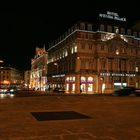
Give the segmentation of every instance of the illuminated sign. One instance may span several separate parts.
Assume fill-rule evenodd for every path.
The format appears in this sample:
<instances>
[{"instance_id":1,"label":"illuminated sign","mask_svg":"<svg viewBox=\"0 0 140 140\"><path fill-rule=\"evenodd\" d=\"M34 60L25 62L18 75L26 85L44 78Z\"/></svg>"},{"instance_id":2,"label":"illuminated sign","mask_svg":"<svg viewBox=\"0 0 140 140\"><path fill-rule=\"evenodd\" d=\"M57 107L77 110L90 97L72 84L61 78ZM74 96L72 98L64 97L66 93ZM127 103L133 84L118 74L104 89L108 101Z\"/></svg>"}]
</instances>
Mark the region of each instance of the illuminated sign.
<instances>
[{"instance_id":1,"label":"illuminated sign","mask_svg":"<svg viewBox=\"0 0 140 140\"><path fill-rule=\"evenodd\" d=\"M115 13L113 12L107 11L107 14L101 14L100 12L99 17L111 19L117 20L125 22L126 20L126 18L120 18L118 14L119 13Z\"/></svg>"},{"instance_id":2,"label":"illuminated sign","mask_svg":"<svg viewBox=\"0 0 140 140\"><path fill-rule=\"evenodd\" d=\"M135 74L125 73L100 73L100 76L123 76L121 77L125 76L130 77L135 77L136 75Z\"/></svg>"},{"instance_id":3,"label":"illuminated sign","mask_svg":"<svg viewBox=\"0 0 140 140\"><path fill-rule=\"evenodd\" d=\"M64 77L65 75L66 74L62 74L58 75L54 75L52 76L53 78L58 77Z\"/></svg>"}]
</instances>

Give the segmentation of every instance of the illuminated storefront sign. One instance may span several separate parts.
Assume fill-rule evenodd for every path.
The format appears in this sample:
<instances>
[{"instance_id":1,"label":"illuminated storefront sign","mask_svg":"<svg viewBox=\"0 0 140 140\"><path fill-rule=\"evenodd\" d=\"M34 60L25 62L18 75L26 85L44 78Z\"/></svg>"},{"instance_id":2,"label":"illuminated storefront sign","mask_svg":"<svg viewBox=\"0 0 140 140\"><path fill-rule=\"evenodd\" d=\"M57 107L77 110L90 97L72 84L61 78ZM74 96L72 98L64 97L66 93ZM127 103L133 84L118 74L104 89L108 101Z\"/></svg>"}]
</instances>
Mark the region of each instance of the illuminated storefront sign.
<instances>
[{"instance_id":1,"label":"illuminated storefront sign","mask_svg":"<svg viewBox=\"0 0 140 140\"><path fill-rule=\"evenodd\" d=\"M66 74L62 74L58 75L54 75L52 76L53 78L58 77L64 77L65 75Z\"/></svg>"},{"instance_id":2,"label":"illuminated storefront sign","mask_svg":"<svg viewBox=\"0 0 140 140\"><path fill-rule=\"evenodd\" d=\"M125 76L130 77L135 77L136 75L135 74L125 73L100 73L100 76L123 76L121 77Z\"/></svg>"},{"instance_id":3,"label":"illuminated storefront sign","mask_svg":"<svg viewBox=\"0 0 140 140\"><path fill-rule=\"evenodd\" d=\"M126 20L126 18L120 18L118 14L119 13L115 13L113 12L107 11L107 14L101 14L100 12L99 17L111 19L117 20L125 22Z\"/></svg>"}]
</instances>

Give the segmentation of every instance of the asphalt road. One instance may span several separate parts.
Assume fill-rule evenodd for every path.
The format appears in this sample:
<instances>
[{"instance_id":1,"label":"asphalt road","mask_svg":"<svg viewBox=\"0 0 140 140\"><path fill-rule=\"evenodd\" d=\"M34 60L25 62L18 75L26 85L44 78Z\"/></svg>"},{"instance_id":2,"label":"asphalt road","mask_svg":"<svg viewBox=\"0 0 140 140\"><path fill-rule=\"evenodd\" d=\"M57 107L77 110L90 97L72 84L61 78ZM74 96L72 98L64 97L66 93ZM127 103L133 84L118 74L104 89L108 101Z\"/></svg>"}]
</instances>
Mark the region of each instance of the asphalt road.
<instances>
[{"instance_id":1,"label":"asphalt road","mask_svg":"<svg viewBox=\"0 0 140 140\"><path fill-rule=\"evenodd\" d=\"M16 96L11 97L9 96L0 98L0 140L140 140L140 97L119 97L107 96L85 95L59 95L55 94L35 93L21 92Z\"/></svg>"}]
</instances>

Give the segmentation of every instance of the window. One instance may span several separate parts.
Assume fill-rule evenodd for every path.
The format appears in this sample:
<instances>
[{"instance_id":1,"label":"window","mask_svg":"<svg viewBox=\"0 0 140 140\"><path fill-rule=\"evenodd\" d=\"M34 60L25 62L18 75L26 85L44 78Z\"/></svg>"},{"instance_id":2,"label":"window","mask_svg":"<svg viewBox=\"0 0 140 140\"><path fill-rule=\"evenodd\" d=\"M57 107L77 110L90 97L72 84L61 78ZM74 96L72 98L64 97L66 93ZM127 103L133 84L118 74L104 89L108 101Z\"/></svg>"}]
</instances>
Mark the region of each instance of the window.
<instances>
[{"instance_id":1,"label":"window","mask_svg":"<svg viewBox=\"0 0 140 140\"><path fill-rule=\"evenodd\" d=\"M92 77L88 77L88 82L93 82L93 78Z\"/></svg>"},{"instance_id":2,"label":"window","mask_svg":"<svg viewBox=\"0 0 140 140\"><path fill-rule=\"evenodd\" d=\"M123 28L121 28L121 34L125 34L125 29Z\"/></svg>"},{"instance_id":3,"label":"window","mask_svg":"<svg viewBox=\"0 0 140 140\"><path fill-rule=\"evenodd\" d=\"M104 50L104 45L101 45L101 50Z\"/></svg>"},{"instance_id":4,"label":"window","mask_svg":"<svg viewBox=\"0 0 140 140\"><path fill-rule=\"evenodd\" d=\"M67 50L66 52L65 50L65 56L69 55L68 54Z\"/></svg>"},{"instance_id":5,"label":"window","mask_svg":"<svg viewBox=\"0 0 140 140\"><path fill-rule=\"evenodd\" d=\"M133 32L133 36L137 37L137 32Z\"/></svg>"},{"instance_id":6,"label":"window","mask_svg":"<svg viewBox=\"0 0 140 140\"><path fill-rule=\"evenodd\" d=\"M93 64L92 61L89 61L89 69L92 69L93 68Z\"/></svg>"},{"instance_id":7,"label":"window","mask_svg":"<svg viewBox=\"0 0 140 140\"><path fill-rule=\"evenodd\" d=\"M113 68L112 65L112 59L110 57L108 60L108 68L110 72Z\"/></svg>"},{"instance_id":8,"label":"window","mask_svg":"<svg viewBox=\"0 0 140 140\"><path fill-rule=\"evenodd\" d=\"M92 24L89 24L87 25L88 31L92 31Z\"/></svg>"},{"instance_id":9,"label":"window","mask_svg":"<svg viewBox=\"0 0 140 140\"><path fill-rule=\"evenodd\" d=\"M89 46L90 51L92 48L92 44L88 44Z\"/></svg>"},{"instance_id":10,"label":"window","mask_svg":"<svg viewBox=\"0 0 140 140\"><path fill-rule=\"evenodd\" d=\"M85 23L81 23L80 25L80 29L83 30L85 30Z\"/></svg>"},{"instance_id":11,"label":"window","mask_svg":"<svg viewBox=\"0 0 140 140\"><path fill-rule=\"evenodd\" d=\"M90 40L94 38L93 37L91 33L89 33L89 38Z\"/></svg>"},{"instance_id":12,"label":"window","mask_svg":"<svg viewBox=\"0 0 140 140\"><path fill-rule=\"evenodd\" d=\"M131 30L129 28L127 31L127 35L130 35L131 37Z\"/></svg>"},{"instance_id":13,"label":"window","mask_svg":"<svg viewBox=\"0 0 140 140\"><path fill-rule=\"evenodd\" d=\"M86 39L88 39L88 33L85 34Z\"/></svg>"},{"instance_id":14,"label":"window","mask_svg":"<svg viewBox=\"0 0 140 140\"><path fill-rule=\"evenodd\" d=\"M114 33L119 33L119 29L116 25L114 28Z\"/></svg>"},{"instance_id":15,"label":"window","mask_svg":"<svg viewBox=\"0 0 140 140\"><path fill-rule=\"evenodd\" d=\"M82 49L85 49L85 43L82 43L81 46Z\"/></svg>"},{"instance_id":16,"label":"window","mask_svg":"<svg viewBox=\"0 0 140 140\"><path fill-rule=\"evenodd\" d=\"M75 52L77 52L77 46L75 45L74 53Z\"/></svg>"},{"instance_id":17,"label":"window","mask_svg":"<svg viewBox=\"0 0 140 140\"><path fill-rule=\"evenodd\" d=\"M107 26L107 32L112 32L112 26Z\"/></svg>"},{"instance_id":18,"label":"window","mask_svg":"<svg viewBox=\"0 0 140 140\"><path fill-rule=\"evenodd\" d=\"M102 23L100 26L100 31L104 31L105 29L104 25Z\"/></svg>"}]
</instances>

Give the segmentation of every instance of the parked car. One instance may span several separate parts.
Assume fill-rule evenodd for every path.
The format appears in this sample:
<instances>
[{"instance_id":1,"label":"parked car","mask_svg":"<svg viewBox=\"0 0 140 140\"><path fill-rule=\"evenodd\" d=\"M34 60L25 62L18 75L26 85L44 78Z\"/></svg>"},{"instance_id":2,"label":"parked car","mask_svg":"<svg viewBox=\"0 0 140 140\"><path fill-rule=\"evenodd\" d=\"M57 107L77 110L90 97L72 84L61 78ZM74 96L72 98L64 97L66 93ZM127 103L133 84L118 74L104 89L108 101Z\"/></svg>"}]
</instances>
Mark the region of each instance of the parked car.
<instances>
[{"instance_id":1,"label":"parked car","mask_svg":"<svg viewBox=\"0 0 140 140\"><path fill-rule=\"evenodd\" d=\"M58 92L56 93L60 92L58 93L64 93L66 91L62 88L57 88L53 89L53 92Z\"/></svg>"},{"instance_id":2,"label":"parked car","mask_svg":"<svg viewBox=\"0 0 140 140\"><path fill-rule=\"evenodd\" d=\"M124 87L120 89L114 91L113 95L116 96L129 96L133 95L136 96L140 96L140 89L133 87L129 86L125 86L127 87Z\"/></svg>"},{"instance_id":3,"label":"parked car","mask_svg":"<svg viewBox=\"0 0 140 140\"><path fill-rule=\"evenodd\" d=\"M8 90L5 88L0 88L0 93L3 94Z\"/></svg>"},{"instance_id":4,"label":"parked car","mask_svg":"<svg viewBox=\"0 0 140 140\"><path fill-rule=\"evenodd\" d=\"M11 87L7 88L7 89L5 93L5 94L9 94L7 93L11 94L15 94L17 91L18 90L14 87Z\"/></svg>"}]
</instances>

